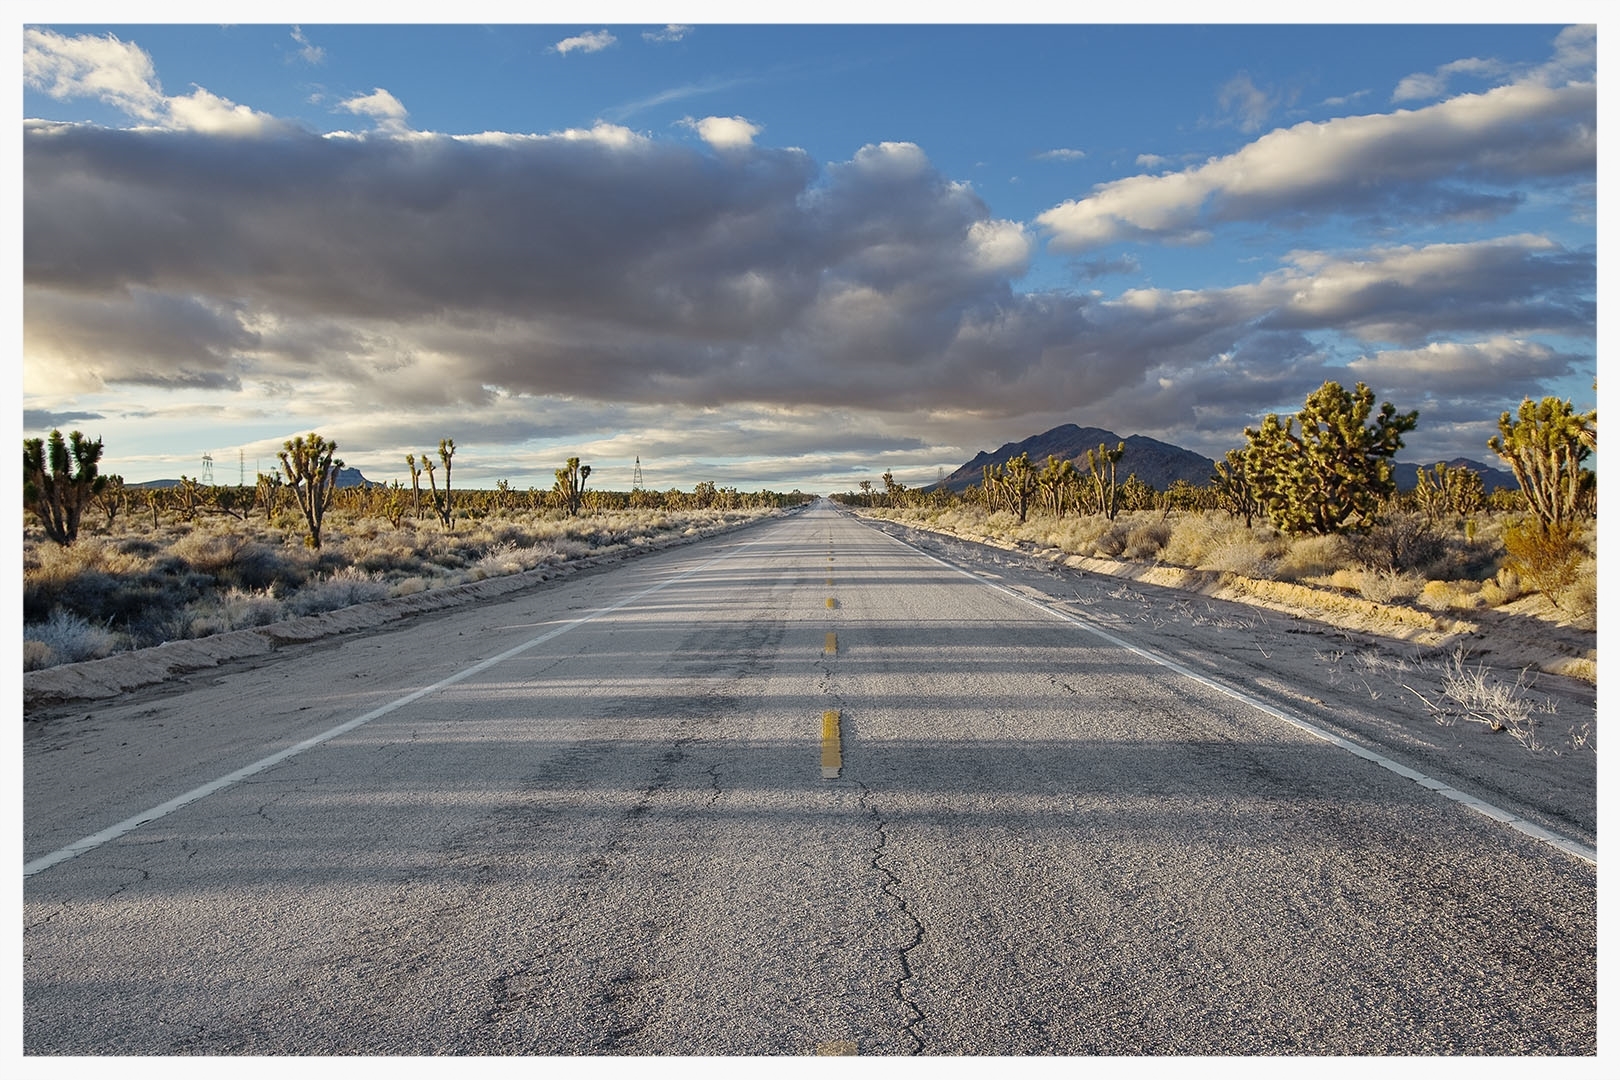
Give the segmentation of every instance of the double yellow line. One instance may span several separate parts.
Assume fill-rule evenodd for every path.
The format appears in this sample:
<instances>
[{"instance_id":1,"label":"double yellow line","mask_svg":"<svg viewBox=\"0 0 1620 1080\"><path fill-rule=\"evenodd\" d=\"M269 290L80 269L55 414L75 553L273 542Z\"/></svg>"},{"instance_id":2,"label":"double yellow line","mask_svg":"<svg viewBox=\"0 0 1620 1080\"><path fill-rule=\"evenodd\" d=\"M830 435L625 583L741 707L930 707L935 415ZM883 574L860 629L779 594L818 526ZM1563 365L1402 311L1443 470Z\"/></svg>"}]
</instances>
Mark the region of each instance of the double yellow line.
<instances>
[{"instance_id":1,"label":"double yellow line","mask_svg":"<svg viewBox=\"0 0 1620 1080\"><path fill-rule=\"evenodd\" d=\"M842 765L841 732L841 712L837 710L826 710L823 715L821 746L822 779L835 779L840 776ZM824 654L836 655L838 647L836 632L828 631L825 637ZM833 586L832 567L835 558L831 553L832 541L829 537L828 574L826 582L829 587ZM836 598L828 596L826 600L826 607L833 610L837 607Z\"/></svg>"}]
</instances>

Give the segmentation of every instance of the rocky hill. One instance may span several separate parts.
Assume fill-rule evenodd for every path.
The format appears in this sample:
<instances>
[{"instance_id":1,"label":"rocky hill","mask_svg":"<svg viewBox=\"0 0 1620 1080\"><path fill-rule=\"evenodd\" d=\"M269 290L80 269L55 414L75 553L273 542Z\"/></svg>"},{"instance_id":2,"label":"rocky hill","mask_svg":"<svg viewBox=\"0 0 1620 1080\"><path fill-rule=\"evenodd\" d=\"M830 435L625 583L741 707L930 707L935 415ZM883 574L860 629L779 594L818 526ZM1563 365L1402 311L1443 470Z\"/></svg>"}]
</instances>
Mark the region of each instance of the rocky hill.
<instances>
[{"instance_id":1,"label":"rocky hill","mask_svg":"<svg viewBox=\"0 0 1620 1080\"><path fill-rule=\"evenodd\" d=\"M1007 443L992 453L983 451L942 480L943 485L957 492L982 481L984 467L988 464L1000 465L1026 451L1032 463L1043 467L1048 456L1075 461L1078 468L1084 469L1085 452L1105 444L1111 449L1123 441L1126 449L1118 467L1121 480L1133 473L1144 482L1162 490L1179 478L1201 486L1208 483L1213 472L1213 462L1208 458L1177 446L1139 435L1123 438L1105 429L1066 424L1015 443Z\"/></svg>"}]
</instances>

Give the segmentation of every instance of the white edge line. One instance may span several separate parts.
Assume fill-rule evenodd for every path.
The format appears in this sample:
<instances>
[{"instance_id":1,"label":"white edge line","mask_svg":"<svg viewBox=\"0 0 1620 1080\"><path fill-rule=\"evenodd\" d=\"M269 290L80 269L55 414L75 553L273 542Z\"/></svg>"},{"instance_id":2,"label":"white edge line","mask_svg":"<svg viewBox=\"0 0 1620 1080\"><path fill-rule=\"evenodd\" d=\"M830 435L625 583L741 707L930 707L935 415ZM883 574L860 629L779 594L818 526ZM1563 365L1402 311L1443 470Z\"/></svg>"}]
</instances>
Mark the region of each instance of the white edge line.
<instances>
[{"instance_id":1,"label":"white edge line","mask_svg":"<svg viewBox=\"0 0 1620 1080\"><path fill-rule=\"evenodd\" d=\"M26 878L120 837L142 825L161 818L189 804L272 767L306 750L313 748L440 690L465 680L493 666L698 573L766 539L761 537L738 546L699 565L563 625L550 630L454 674L270 755L84 838L25 864L22 875Z\"/></svg>"},{"instance_id":2,"label":"white edge line","mask_svg":"<svg viewBox=\"0 0 1620 1080\"><path fill-rule=\"evenodd\" d=\"M1237 689L1188 668L1170 659L1127 641L1071 613L1063 611L941 559L881 529L874 531L940 565L1080 628L1110 643L1273 717L1381 767L1534 839L1596 866L1597 849L1554 832L1383 756L1344 737L1334 734Z\"/></svg>"}]
</instances>

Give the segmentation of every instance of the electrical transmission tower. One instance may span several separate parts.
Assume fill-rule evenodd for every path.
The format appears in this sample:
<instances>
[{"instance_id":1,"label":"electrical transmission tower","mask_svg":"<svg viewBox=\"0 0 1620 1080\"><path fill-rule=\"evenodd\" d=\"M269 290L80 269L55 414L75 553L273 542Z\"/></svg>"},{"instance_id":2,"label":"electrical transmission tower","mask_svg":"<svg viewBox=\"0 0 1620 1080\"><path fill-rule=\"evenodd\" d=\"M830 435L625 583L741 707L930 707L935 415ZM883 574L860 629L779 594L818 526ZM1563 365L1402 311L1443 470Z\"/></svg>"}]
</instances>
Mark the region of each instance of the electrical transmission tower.
<instances>
[{"instance_id":1,"label":"electrical transmission tower","mask_svg":"<svg viewBox=\"0 0 1620 1080\"><path fill-rule=\"evenodd\" d=\"M211 454L205 453L202 457L202 470L198 481L202 484L211 486L213 483L213 459Z\"/></svg>"},{"instance_id":2,"label":"electrical transmission tower","mask_svg":"<svg viewBox=\"0 0 1620 1080\"><path fill-rule=\"evenodd\" d=\"M245 452L239 448L239 487L245 486Z\"/></svg>"},{"instance_id":3,"label":"electrical transmission tower","mask_svg":"<svg viewBox=\"0 0 1620 1080\"><path fill-rule=\"evenodd\" d=\"M643 486L643 477L639 454L635 459L632 490L641 490Z\"/></svg>"}]
</instances>

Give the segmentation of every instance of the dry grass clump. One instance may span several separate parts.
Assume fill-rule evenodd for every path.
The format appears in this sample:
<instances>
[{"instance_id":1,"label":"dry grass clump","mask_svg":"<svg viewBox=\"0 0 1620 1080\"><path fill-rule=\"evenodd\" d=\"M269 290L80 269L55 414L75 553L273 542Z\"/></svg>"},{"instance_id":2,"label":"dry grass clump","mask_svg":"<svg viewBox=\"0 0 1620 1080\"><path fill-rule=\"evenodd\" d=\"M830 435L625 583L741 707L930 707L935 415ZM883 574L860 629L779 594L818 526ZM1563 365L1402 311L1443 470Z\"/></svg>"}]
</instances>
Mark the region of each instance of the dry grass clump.
<instances>
[{"instance_id":1,"label":"dry grass clump","mask_svg":"<svg viewBox=\"0 0 1620 1080\"><path fill-rule=\"evenodd\" d=\"M1209 553L1199 568L1257 579L1269 579L1274 577L1277 563L1277 545L1267 540L1252 536L1247 538L1234 537L1231 541Z\"/></svg>"},{"instance_id":2,"label":"dry grass clump","mask_svg":"<svg viewBox=\"0 0 1620 1080\"><path fill-rule=\"evenodd\" d=\"M1070 516L1051 522L1044 534L1048 543L1067 554L1080 555L1090 555L1097 552L1097 542L1111 527L1111 523L1101 516L1088 515L1084 516Z\"/></svg>"},{"instance_id":3,"label":"dry grass clump","mask_svg":"<svg viewBox=\"0 0 1620 1080\"><path fill-rule=\"evenodd\" d=\"M1352 544L1349 538L1341 534L1326 534L1294 537L1286 542L1286 547L1278 559L1275 572L1279 580L1294 582L1304 582L1329 576L1352 562Z\"/></svg>"},{"instance_id":4,"label":"dry grass clump","mask_svg":"<svg viewBox=\"0 0 1620 1080\"><path fill-rule=\"evenodd\" d=\"M1416 600L1420 605L1431 610L1471 610L1485 605L1487 601L1482 592L1484 585L1479 582L1465 580L1451 581L1432 580L1426 583Z\"/></svg>"},{"instance_id":5,"label":"dry grass clump","mask_svg":"<svg viewBox=\"0 0 1620 1080\"><path fill-rule=\"evenodd\" d=\"M45 621L24 626L24 671L103 657L117 650L123 644L121 636L69 612L55 611Z\"/></svg>"},{"instance_id":6,"label":"dry grass clump","mask_svg":"<svg viewBox=\"0 0 1620 1080\"><path fill-rule=\"evenodd\" d=\"M1364 598L1379 603L1398 603L1413 600L1422 593L1427 583L1421 575L1409 572L1363 568L1356 572L1357 590Z\"/></svg>"},{"instance_id":7,"label":"dry grass clump","mask_svg":"<svg viewBox=\"0 0 1620 1080\"><path fill-rule=\"evenodd\" d=\"M1172 527L1161 518L1137 523L1129 530L1122 553L1126 559L1144 561L1156 558L1172 535Z\"/></svg>"},{"instance_id":8,"label":"dry grass clump","mask_svg":"<svg viewBox=\"0 0 1620 1080\"><path fill-rule=\"evenodd\" d=\"M1448 726L1460 719L1482 724L1494 731L1506 731L1532 752L1542 749L1538 731L1542 716L1557 713L1551 698L1538 701L1531 698L1524 670L1512 685L1495 677L1482 662L1469 667L1465 650L1458 649L1447 662L1441 678L1442 698L1433 701L1407 684L1402 687L1418 696L1439 724ZM1589 735L1581 735L1579 746L1589 741Z\"/></svg>"},{"instance_id":9,"label":"dry grass clump","mask_svg":"<svg viewBox=\"0 0 1620 1080\"><path fill-rule=\"evenodd\" d=\"M1523 589L1517 574L1509 568L1501 568L1494 577L1481 583L1480 596L1487 607L1499 607L1517 600L1522 595Z\"/></svg>"}]
</instances>

